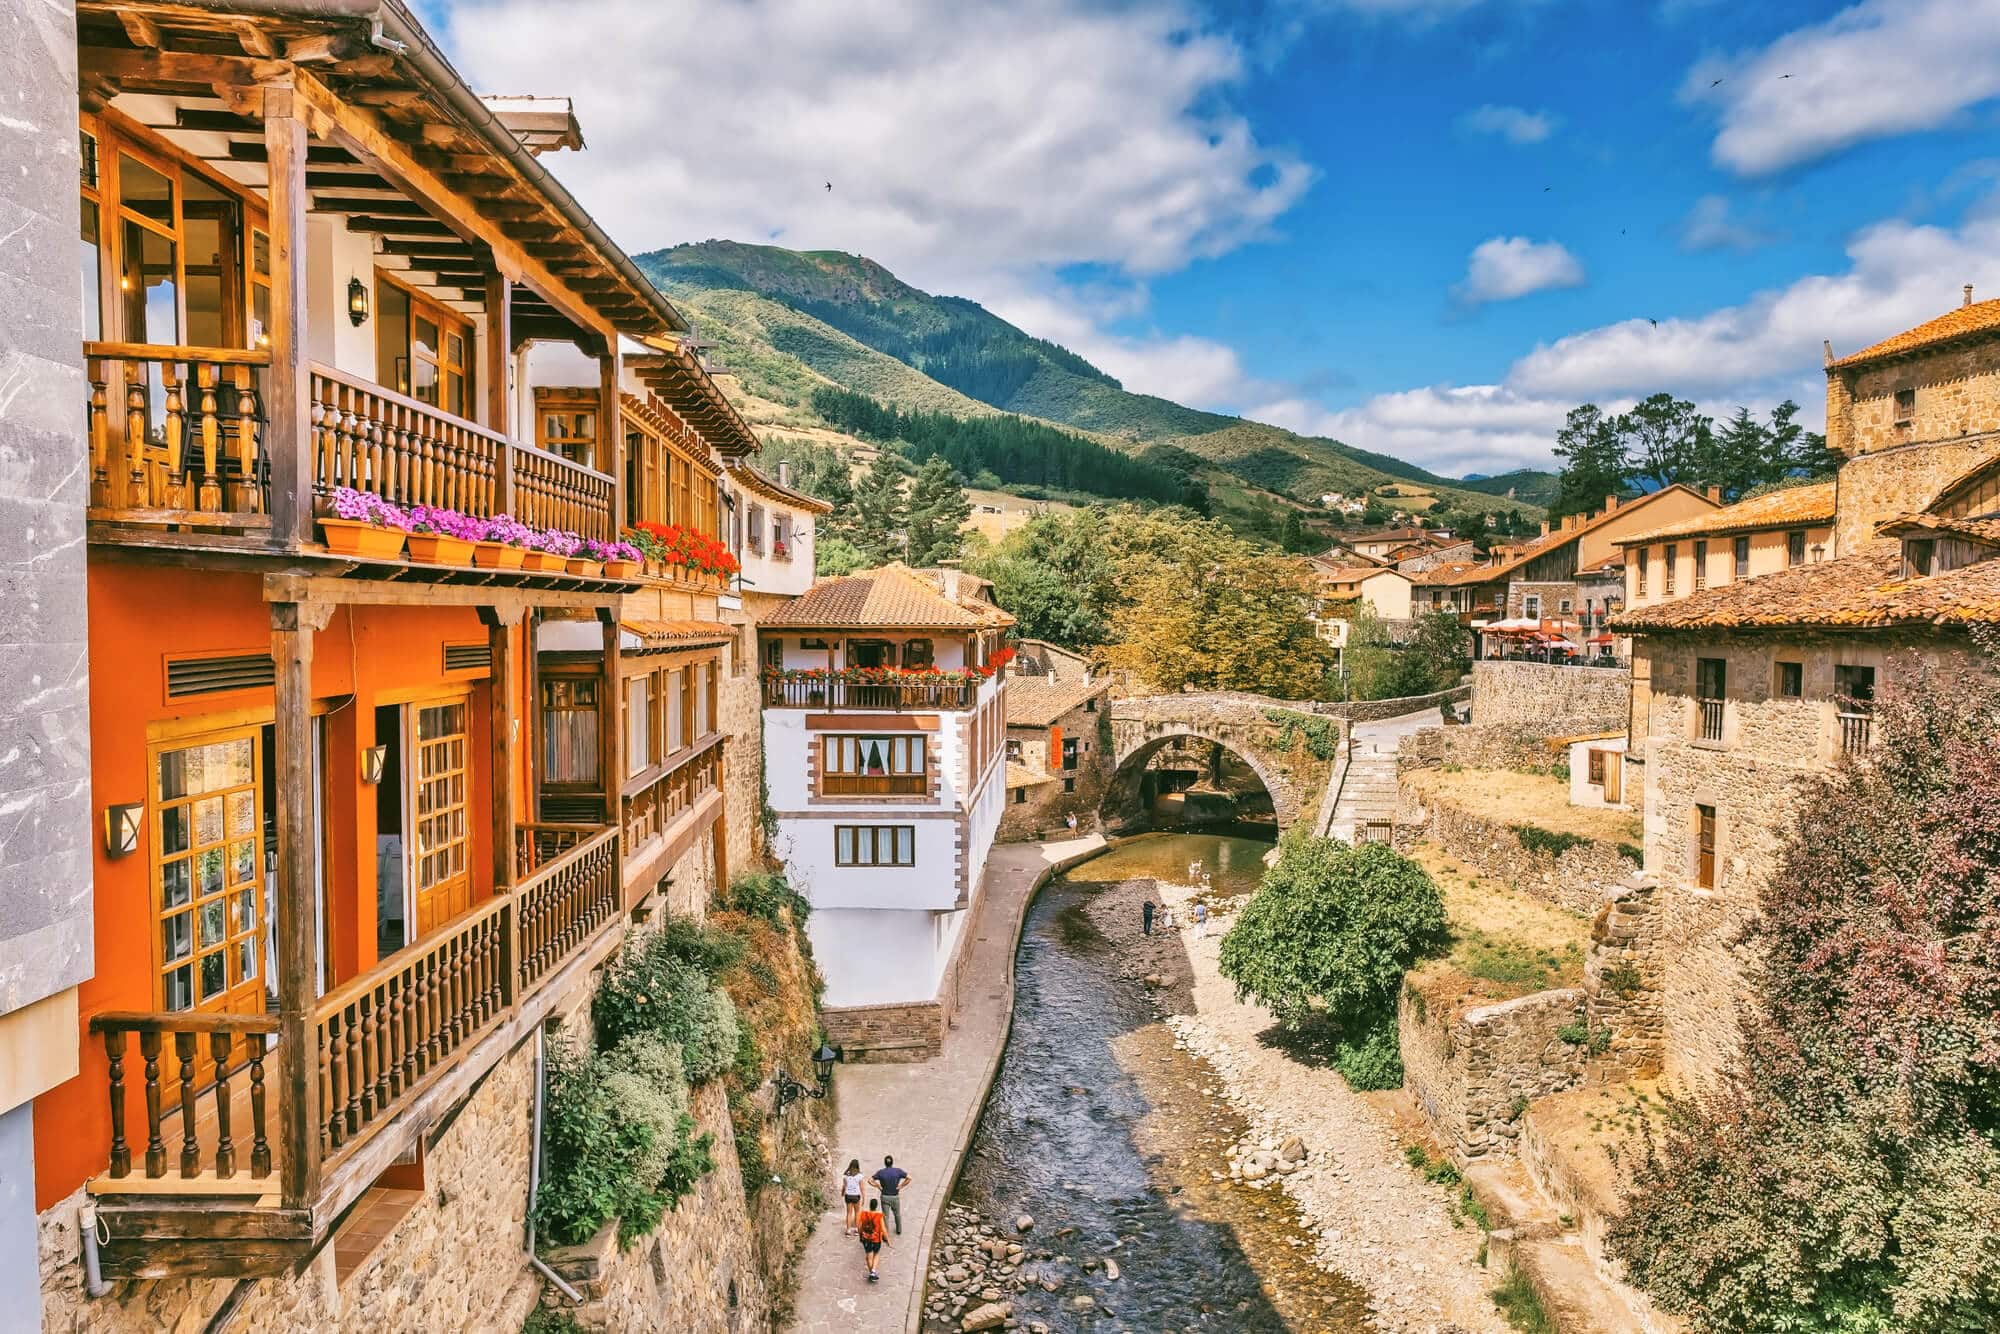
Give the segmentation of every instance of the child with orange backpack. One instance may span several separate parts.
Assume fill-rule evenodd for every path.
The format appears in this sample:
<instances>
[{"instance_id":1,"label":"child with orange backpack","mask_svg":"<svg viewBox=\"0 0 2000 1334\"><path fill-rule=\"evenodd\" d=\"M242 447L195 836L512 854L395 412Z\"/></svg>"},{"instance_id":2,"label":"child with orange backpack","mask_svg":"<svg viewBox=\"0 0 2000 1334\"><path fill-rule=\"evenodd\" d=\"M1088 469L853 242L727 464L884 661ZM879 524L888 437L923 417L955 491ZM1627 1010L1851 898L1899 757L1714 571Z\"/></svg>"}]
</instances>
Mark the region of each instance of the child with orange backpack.
<instances>
[{"instance_id":1,"label":"child with orange backpack","mask_svg":"<svg viewBox=\"0 0 2000 1334\"><path fill-rule=\"evenodd\" d=\"M870 1199L858 1216L857 1229L867 1268L867 1282L874 1283L880 1281L877 1269L880 1252L884 1246L889 1244L885 1220L879 1200Z\"/></svg>"}]
</instances>

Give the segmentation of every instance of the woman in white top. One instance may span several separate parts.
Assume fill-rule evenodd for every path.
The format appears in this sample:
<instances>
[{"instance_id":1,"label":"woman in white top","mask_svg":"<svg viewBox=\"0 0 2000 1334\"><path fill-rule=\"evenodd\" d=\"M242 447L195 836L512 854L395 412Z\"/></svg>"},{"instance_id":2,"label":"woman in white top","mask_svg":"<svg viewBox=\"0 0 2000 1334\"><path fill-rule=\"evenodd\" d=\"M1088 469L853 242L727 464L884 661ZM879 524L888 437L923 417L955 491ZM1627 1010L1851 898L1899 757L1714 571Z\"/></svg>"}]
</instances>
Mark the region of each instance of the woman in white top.
<instances>
[{"instance_id":1,"label":"woman in white top","mask_svg":"<svg viewBox=\"0 0 2000 1334\"><path fill-rule=\"evenodd\" d=\"M841 1193L845 1203L845 1234L851 1236L856 1235L863 1187L863 1179L858 1158L850 1161L841 1178Z\"/></svg>"}]
</instances>

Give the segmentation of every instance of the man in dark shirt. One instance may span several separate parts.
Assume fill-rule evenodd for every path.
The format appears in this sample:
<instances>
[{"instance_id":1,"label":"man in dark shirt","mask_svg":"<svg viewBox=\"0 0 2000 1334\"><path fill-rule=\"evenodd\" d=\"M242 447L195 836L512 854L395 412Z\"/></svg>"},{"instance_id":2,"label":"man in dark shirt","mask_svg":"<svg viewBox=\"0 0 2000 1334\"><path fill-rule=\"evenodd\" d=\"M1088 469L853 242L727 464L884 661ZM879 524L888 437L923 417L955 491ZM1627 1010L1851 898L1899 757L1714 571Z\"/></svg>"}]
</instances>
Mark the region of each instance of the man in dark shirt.
<instances>
[{"instance_id":1,"label":"man in dark shirt","mask_svg":"<svg viewBox=\"0 0 2000 1334\"><path fill-rule=\"evenodd\" d=\"M909 1179L909 1173L895 1166L893 1156L885 1155L884 1166L870 1178L880 1188L883 1211L894 1220L896 1234L901 1236L900 1192Z\"/></svg>"}]
</instances>

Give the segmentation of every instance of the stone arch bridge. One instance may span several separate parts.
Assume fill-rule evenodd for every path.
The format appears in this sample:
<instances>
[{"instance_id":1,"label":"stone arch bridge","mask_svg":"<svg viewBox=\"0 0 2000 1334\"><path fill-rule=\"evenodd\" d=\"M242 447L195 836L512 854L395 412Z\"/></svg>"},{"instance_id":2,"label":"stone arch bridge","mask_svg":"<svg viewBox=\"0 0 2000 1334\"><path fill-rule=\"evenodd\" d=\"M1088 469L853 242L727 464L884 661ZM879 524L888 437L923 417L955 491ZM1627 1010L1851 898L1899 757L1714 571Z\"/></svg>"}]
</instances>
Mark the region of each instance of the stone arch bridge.
<instances>
[{"instance_id":1,"label":"stone arch bridge","mask_svg":"<svg viewBox=\"0 0 2000 1334\"><path fill-rule=\"evenodd\" d=\"M1312 821L1326 792L1337 758L1346 748L1348 723L1323 711L1327 706L1279 700L1254 694L1219 692L1118 698L1109 703L1107 748L1114 770L1102 805L1108 824L1136 824L1144 815L1140 781L1152 757L1177 739L1191 738L1219 744L1251 767L1269 793L1281 833L1301 818Z\"/></svg>"}]
</instances>

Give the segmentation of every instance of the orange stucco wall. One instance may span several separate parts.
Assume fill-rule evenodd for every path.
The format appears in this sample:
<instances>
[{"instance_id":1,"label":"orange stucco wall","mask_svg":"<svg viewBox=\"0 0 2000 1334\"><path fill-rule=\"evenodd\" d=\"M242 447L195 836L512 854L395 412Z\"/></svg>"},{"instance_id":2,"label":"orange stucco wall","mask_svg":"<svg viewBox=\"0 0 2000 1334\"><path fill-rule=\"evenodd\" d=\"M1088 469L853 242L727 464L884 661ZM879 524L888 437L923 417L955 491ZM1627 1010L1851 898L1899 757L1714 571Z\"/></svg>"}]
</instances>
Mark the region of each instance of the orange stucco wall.
<instances>
[{"instance_id":1,"label":"orange stucco wall","mask_svg":"<svg viewBox=\"0 0 2000 1334\"><path fill-rule=\"evenodd\" d=\"M261 598L259 576L94 561L88 574L96 972L80 989L82 1073L35 1101L37 1209L47 1208L106 1166L110 1137L106 1061L101 1041L87 1034L88 1017L101 1011L157 1009L149 815L140 853L113 860L105 854L101 833L105 806L147 799L149 739L209 718L221 724L270 720L273 698L268 688L169 701L165 696L167 657L270 651L269 607ZM330 985L375 964L376 818L374 789L360 782L360 752L375 743L375 706L405 701L411 693L461 683L470 690L470 862L475 900L490 891L492 867L487 682L443 670L443 643L485 642L488 632L470 608L364 607L338 609L315 641L312 678L315 709L326 717L323 872ZM143 1150L142 1067L134 1040L127 1050L127 1139ZM517 818L526 819L525 721L514 755ZM525 681L524 633L516 633L515 680ZM526 700L515 711L526 720Z\"/></svg>"}]
</instances>

